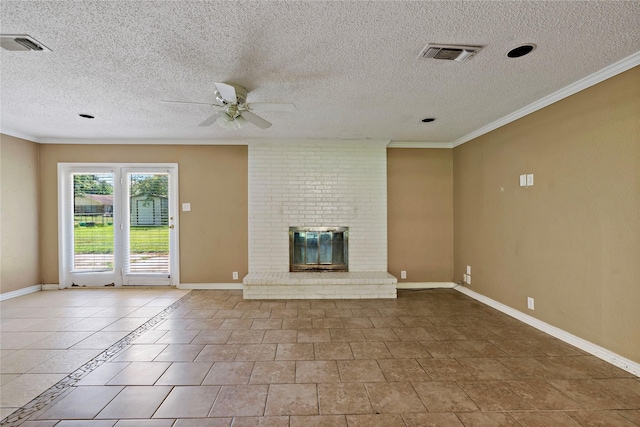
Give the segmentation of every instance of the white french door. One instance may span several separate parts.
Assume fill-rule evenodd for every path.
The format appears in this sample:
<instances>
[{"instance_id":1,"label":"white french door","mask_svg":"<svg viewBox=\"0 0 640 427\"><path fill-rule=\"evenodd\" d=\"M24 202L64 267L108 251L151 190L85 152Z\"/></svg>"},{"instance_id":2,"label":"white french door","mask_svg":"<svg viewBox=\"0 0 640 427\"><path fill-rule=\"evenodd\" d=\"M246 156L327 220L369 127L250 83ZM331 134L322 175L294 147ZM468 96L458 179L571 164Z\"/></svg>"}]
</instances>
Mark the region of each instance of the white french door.
<instances>
[{"instance_id":1,"label":"white french door","mask_svg":"<svg viewBox=\"0 0 640 427\"><path fill-rule=\"evenodd\" d=\"M59 227L60 287L83 286L172 285L179 283L178 267L177 164L82 164L60 163L58 167L59 193Z\"/></svg>"}]
</instances>

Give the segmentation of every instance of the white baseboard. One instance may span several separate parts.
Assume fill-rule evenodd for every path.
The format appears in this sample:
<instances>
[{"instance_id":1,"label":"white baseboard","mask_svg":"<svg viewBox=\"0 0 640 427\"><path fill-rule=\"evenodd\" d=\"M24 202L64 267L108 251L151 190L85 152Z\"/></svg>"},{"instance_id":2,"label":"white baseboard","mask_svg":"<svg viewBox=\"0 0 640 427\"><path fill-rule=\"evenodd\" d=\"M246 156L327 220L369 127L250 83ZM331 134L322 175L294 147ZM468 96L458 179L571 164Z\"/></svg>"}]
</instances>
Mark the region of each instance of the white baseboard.
<instances>
[{"instance_id":1,"label":"white baseboard","mask_svg":"<svg viewBox=\"0 0 640 427\"><path fill-rule=\"evenodd\" d=\"M2 293L0 295L0 301L2 301L36 292L41 291L43 285L35 285L24 288L13 291Z\"/></svg>"},{"instance_id":2,"label":"white baseboard","mask_svg":"<svg viewBox=\"0 0 640 427\"><path fill-rule=\"evenodd\" d=\"M428 289L449 288L453 288L458 284L451 282L397 282L396 287L398 289Z\"/></svg>"},{"instance_id":3,"label":"white baseboard","mask_svg":"<svg viewBox=\"0 0 640 427\"><path fill-rule=\"evenodd\" d=\"M178 290L179 289L204 290L242 290L243 288L242 283L181 283L177 285Z\"/></svg>"},{"instance_id":4,"label":"white baseboard","mask_svg":"<svg viewBox=\"0 0 640 427\"><path fill-rule=\"evenodd\" d=\"M469 289L463 286L456 286L456 290L474 299L500 311L529 325L548 334L599 358L639 377L640 377L640 364L626 358L611 351L549 324L492 299Z\"/></svg>"},{"instance_id":5,"label":"white baseboard","mask_svg":"<svg viewBox=\"0 0 640 427\"><path fill-rule=\"evenodd\" d=\"M45 291L58 290L62 289L59 284L43 284L42 286L42 290Z\"/></svg>"}]
</instances>

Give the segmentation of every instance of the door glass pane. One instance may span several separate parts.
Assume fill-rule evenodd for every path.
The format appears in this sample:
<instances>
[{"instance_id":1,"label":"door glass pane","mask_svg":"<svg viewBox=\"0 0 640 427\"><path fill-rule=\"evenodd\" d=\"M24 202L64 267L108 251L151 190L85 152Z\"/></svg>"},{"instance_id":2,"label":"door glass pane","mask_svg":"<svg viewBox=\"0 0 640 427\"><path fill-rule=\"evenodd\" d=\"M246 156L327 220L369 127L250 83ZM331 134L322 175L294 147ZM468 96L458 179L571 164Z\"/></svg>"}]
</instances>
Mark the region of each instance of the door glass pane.
<instances>
[{"instance_id":1,"label":"door glass pane","mask_svg":"<svg viewBox=\"0 0 640 427\"><path fill-rule=\"evenodd\" d=\"M127 273L169 273L169 222L168 201L169 175L165 173L130 173L128 177L129 211L129 254Z\"/></svg>"},{"instance_id":2,"label":"door glass pane","mask_svg":"<svg viewBox=\"0 0 640 427\"><path fill-rule=\"evenodd\" d=\"M95 174L73 174L73 189L74 217L73 240L74 244L73 269L79 271L113 271L114 243L113 206L113 173L97 173Z\"/></svg>"},{"instance_id":3,"label":"door glass pane","mask_svg":"<svg viewBox=\"0 0 640 427\"><path fill-rule=\"evenodd\" d=\"M294 246L293 253L293 264L306 264L305 253L305 232L294 232L293 236L293 242Z\"/></svg>"},{"instance_id":4,"label":"door glass pane","mask_svg":"<svg viewBox=\"0 0 640 427\"><path fill-rule=\"evenodd\" d=\"M333 235L333 264L345 264L344 237L344 232L335 232Z\"/></svg>"},{"instance_id":5,"label":"door glass pane","mask_svg":"<svg viewBox=\"0 0 640 427\"><path fill-rule=\"evenodd\" d=\"M331 255L332 249L332 241L331 232L321 232L319 239L320 250L319 257L319 264L332 264L332 253Z\"/></svg>"},{"instance_id":6,"label":"door glass pane","mask_svg":"<svg viewBox=\"0 0 640 427\"><path fill-rule=\"evenodd\" d=\"M318 232L306 232L306 264L318 264Z\"/></svg>"}]
</instances>

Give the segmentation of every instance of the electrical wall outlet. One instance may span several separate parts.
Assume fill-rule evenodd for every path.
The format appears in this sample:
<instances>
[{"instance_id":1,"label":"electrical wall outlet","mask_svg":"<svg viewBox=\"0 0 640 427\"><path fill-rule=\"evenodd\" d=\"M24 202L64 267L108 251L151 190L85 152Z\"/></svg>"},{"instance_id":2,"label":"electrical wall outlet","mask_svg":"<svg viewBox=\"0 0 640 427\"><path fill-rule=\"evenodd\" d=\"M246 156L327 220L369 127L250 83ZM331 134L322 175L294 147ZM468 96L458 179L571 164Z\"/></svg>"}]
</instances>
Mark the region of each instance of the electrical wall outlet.
<instances>
[{"instance_id":1,"label":"electrical wall outlet","mask_svg":"<svg viewBox=\"0 0 640 427\"><path fill-rule=\"evenodd\" d=\"M191 207L190 203L182 203L182 211L184 212L191 211Z\"/></svg>"},{"instance_id":2,"label":"electrical wall outlet","mask_svg":"<svg viewBox=\"0 0 640 427\"><path fill-rule=\"evenodd\" d=\"M533 310L534 310L534 298L530 297L527 297L527 305L528 309Z\"/></svg>"},{"instance_id":3,"label":"electrical wall outlet","mask_svg":"<svg viewBox=\"0 0 640 427\"><path fill-rule=\"evenodd\" d=\"M532 174L527 174L526 177L526 185L529 186L533 186L534 184L534 175Z\"/></svg>"},{"instance_id":4,"label":"electrical wall outlet","mask_svg":"<svg viewBox=\"0 0 640 427\"><path fill-rule=\"evenodd\" d=\"M467 284L469 284L470 286L471 282L471 275L468 274L467 277Z\"/></svg>"},{"instance_id":5,"label":"electrical wall outlet","mask_svg":"<svg viewBox=\"0 0 640 427\"><path fill-rule=\"evenodd\" d=\"M233 272L232 274L233 280L238 280L238 272Z\"/></svg>"},{"instance_id":6,"label":"electrical wall outlet","mask_svg":"<svg viewBox=\"0 0 640 427\"><path fill-rule=\"evenodd\" d=\"M468 276L467 274L463 274L463 281L466 283L468 283Z\"/></svg>"},{"instance_id":7,"label":"electrical wall outlet","mask_svg":"<svg viewBox=\"0 0 640 427\"><path fill-rule=\"evenodd\" d=\"M401 279L406 279L407 277L406 271L402 270L404 271L401 271Z\"/></svg>"},{"instance_id":8,"label":"electrical wall outlet","mask_svg":"<svg viewBox=\"0 0 640 427\"><path fill-rule=\"evenodd\" d=\"M467 264L466 270L466 274L469 275L471 274L471 267L468 265Z\"/></svg>"}]
</instances>

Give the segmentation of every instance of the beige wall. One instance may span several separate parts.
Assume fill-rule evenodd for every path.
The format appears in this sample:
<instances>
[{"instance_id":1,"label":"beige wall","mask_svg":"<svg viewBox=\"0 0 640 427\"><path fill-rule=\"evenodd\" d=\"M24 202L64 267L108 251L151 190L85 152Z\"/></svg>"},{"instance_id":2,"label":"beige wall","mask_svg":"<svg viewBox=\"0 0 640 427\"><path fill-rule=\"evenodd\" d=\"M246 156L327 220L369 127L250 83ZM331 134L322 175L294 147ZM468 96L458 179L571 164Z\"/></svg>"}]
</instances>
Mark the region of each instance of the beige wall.
<instances>
[{"instance_id":1,"label":"beige wall","mask_svg":"<svg viewBox=\"0 0 640 427\"><path fill-rule=\"evenodd\" d=\"M473 268L471 289L640 363L640 67L628 71L454 149L454 213L455 281L461 279L467 264ZM519 188L519 174L534 173L534 187ZM526 297L535 297L535 311L527 310Z\"/></svg>"},{"instance_id":2,"label":"beige wall","mask_svg":"<svg viewBox=\"0 0 640 427\"><path fill-rule=\"evenodd\" d=\"M399 282L451 282L453 278L453 204L452 151L448 149L417 149L389 148L387 152L388 224L388 256L389 272L398 278ZM407 280L400 279L400 271L404 269L407 273Z\"/></svg>"},{"instance_id":3,"label":"beige wall","mask_svg":"<svg viewBox=\"0 0 640 427\"><path fill-rule=\"evenodd\" d=\"M180 212L180 283L240 283L248 269L248 168L247 146L131 145L64 145L42 144L40 148L41 176L41 205L43 214L41 218L42 273L44 283L58 283L57 188L57 162L154 162L179 163L179 203L191 202L191 212ZM232 271L239 271L239 281L232 280Z\"/></svg>"},{"instance_id":4,"label":"beige wall","mask_svg":"<svg viewBox=\"0 0 640 427\"><path fill-rule=\"evenodd\" d=\"M40 284L39 236L38 217L39 213L38 198L38 145L32 142L1 134L0 139L0 241L0 293L4 293L35 285Z\"/></svg>"}]
</instances>

